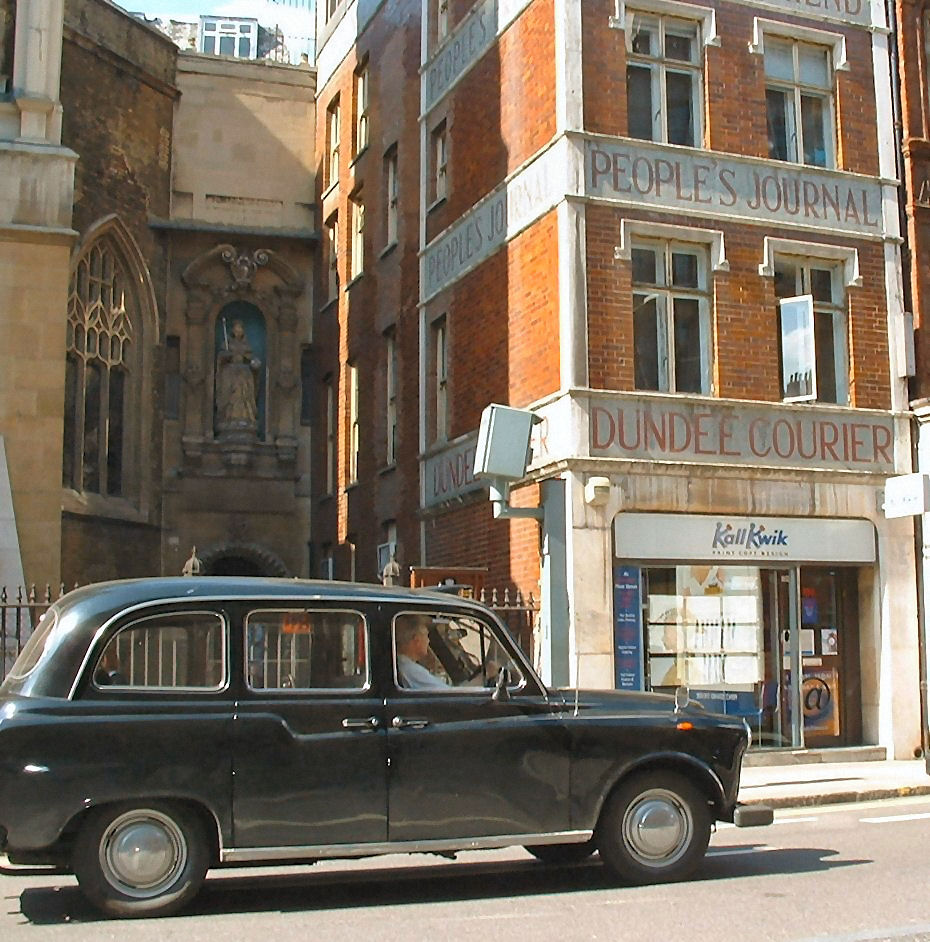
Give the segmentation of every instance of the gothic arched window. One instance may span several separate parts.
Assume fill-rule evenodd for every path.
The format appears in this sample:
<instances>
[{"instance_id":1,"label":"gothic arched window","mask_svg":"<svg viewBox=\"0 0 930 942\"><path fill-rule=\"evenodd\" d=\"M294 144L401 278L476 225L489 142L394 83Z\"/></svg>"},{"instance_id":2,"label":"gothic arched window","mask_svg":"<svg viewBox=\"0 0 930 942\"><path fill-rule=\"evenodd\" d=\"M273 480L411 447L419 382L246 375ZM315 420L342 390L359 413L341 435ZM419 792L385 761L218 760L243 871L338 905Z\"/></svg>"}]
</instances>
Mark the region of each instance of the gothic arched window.
<instances>
[{"instance_id":1,"label":"gothic arched window","mask_svg":"<svg viewBox=\"0 0 930 942\"><path fill-rule=\"evenodd\" d=\"M127 487L126 463L130 386L137 377L132 376L139 359L137 327L140 315L134 281L115 240L105 235L92 244L77 261L71 280L68 303L63 465L63 485L78 491L112 497L125 496Z\"/></svg>"}]
</instances>

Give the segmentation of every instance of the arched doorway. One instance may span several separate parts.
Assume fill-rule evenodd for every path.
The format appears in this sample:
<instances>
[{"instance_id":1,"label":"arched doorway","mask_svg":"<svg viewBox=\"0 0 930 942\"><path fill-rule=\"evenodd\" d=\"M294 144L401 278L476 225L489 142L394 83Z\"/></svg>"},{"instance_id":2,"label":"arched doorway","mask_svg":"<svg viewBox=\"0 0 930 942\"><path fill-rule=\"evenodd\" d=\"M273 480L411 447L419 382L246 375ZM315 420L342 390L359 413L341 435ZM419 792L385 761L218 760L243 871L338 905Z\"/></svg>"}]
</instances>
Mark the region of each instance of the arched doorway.
<instances>
[{"instance_id":1,"label":"arched doorway","mask_svg":"<svg viewBox=\"0 0 930 942\"><path fill-rule=\"evenodd\" d=\"M207 548L200 556L202 566L200 574L214 576L230 576L285 577L290 575L286 566L280 558L266 548L255 544L230 542Z\"/></svg>"}]
</instances>

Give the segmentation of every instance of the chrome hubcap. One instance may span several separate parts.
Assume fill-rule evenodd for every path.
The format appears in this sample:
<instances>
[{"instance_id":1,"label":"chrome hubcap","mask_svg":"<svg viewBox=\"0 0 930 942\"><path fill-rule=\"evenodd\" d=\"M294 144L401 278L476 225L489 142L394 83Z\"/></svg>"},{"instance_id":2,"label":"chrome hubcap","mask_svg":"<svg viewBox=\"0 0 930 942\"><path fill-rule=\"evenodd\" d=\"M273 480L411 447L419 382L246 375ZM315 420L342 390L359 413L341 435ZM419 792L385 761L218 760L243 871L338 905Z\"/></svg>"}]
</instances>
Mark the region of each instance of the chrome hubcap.
<instances>
[{"instance_id":1,"label":"chrome hubcap","mask_svg":"<svg viewBox=\"0 0 930 942\"><path fill-rule=\"evenodd\" d=\"M667 867L681 858L691 843L694 827L690 809L677 795L664 789L651 789L637 796L627 809L623 819L622 826L624 844L637 862L646 867Z\"/></svg>"},{"instance_id":2,"label":"chrome hubcap","mask_svg":"<svg viewBox=\"0 0 930 942\"><path fill-rule=\"evenodd\" d=\"M170 817L150 809L136 809L119 816L108 826L101 839L99 857L102 872L108 883L125 895L137 898L155 897L171 886L185 867L188 855L187 844L183 832Z\"/></svg>"}]
</instances>

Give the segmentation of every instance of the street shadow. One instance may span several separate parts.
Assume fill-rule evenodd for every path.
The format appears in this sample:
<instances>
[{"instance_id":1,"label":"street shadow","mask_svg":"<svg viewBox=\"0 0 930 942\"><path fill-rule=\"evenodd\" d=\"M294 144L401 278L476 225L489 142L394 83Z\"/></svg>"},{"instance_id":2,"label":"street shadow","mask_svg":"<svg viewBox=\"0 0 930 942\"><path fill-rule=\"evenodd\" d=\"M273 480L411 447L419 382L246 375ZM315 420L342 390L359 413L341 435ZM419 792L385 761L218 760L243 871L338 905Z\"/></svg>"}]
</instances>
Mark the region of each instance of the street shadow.
<instances>
[{"instance_id":1,"label":"street shadow","mask_svg":"<svg viewBox=\"0 0 930 942\"><path fill-rule=\"evenodd\" d=\"M213 871L200 894L178 919L221 914L341 910L429 903L440 903L599 891L623 892L625 887L616 883L596 857L584 864L566 867L532 861L480 862L473 859L451 863L356 870L301 871L284 874L251 872L248 876L231 875L231 871ZM865 859L834 859L840 852L826 848L773 849L758 845L718 846L706 857L689 883L786 874L812 873L873 863ZM19 899L22 917L34 926L107 921L86 902L75 885L25 889Z\"/></svg>"}]
</instances>

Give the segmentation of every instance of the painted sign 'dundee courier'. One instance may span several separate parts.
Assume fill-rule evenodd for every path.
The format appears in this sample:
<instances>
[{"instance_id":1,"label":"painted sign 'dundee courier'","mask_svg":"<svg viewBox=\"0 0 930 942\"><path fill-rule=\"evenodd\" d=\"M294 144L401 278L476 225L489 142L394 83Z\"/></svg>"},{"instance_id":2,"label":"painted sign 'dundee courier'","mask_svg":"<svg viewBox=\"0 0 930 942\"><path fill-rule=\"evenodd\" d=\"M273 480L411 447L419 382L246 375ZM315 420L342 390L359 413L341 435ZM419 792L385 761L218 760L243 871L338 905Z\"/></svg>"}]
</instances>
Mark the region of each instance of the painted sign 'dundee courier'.
<instances>
[{"instance_id":1,"label":"painted sign 'dundee courier'","mask_svg":"<svg viewBox=\"0 0 930 942\"><path fill-rule=\"evenodd\" d=\"M591 399L588 404L591 456L600 457L803 468L839 469L894 474L894 419L883 414L805 408L785 409L728 403L712 404L631 398Z\"/></svg>"},{"instance_id":2,"label":"painted sign 'dundee courier'","mask_svg":"<svg viewBox=\"0 0 930 942\"><path fill-rule=\"evenodd\" d=\"M431 507L487 486L486 482L474 477L475 454L477 445L477 433L473 433L426 459L423 470L425 488L423 498L423 507Z\"/></svg>"},{"instance_id":3,"label":"painted sign 'dundee courier'","mask_svg":"<svg viewBox=\"0 0 930 942\"><path fill-rule=\"evenodd\" d=\"M711 156L706 152L677 147L586 139L584 143L585 195L640 206L661 208L710 216L720 216L767 224L777 223L837 231L875 238L883 236L881 181L874 178L807 167L800 169L784 163L727 156Z\"/></svg>"}]
</instances>

